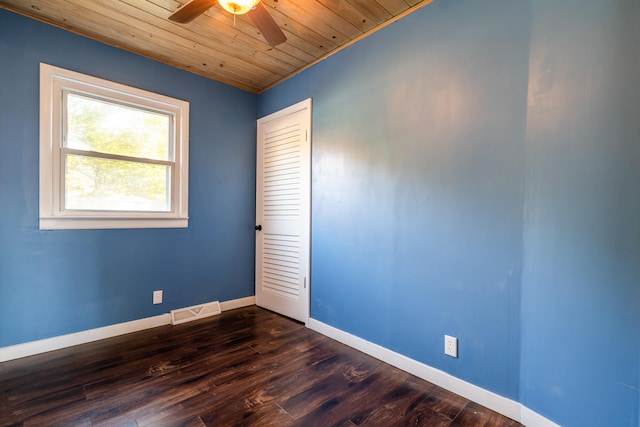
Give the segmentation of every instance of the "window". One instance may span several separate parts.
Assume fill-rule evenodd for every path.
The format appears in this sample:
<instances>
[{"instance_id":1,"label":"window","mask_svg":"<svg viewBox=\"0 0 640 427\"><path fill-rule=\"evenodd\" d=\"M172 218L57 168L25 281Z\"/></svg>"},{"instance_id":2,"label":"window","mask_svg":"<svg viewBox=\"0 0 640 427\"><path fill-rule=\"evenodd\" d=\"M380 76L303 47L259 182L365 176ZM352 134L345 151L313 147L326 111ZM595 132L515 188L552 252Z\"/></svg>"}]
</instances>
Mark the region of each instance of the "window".
<instances>
[{"instance_id":1,"label":"window","mask_svg":"<svg viewBox=\"0 0 640 427\"><path fill-rule=\"evenodd\" d=\"M41 63L40 70L40 229L130 228L183 228L188 226L188 126L189 104L186 102Z\"/></svg>"}]
</instances>

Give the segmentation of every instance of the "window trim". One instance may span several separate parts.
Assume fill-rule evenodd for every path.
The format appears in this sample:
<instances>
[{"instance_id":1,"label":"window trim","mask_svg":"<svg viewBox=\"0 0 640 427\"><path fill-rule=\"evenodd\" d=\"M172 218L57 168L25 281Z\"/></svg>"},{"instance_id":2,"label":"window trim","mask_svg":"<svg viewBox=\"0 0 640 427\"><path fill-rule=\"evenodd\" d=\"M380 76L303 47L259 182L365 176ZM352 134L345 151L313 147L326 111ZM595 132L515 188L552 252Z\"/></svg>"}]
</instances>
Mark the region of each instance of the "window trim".
<instances>
[{"instance_id":1,"label":"window trim","mask_svg":"<svg viewBox=\"0 0 640 427\"><path fill-rule=\"evenodd\" d=\"M188 181L189 103L185 101L120 84L42 63L40 63L40 230L70 229L156 228L188 228ZM174 147L173 172L171 179L171 210L167 212L100 211L64 210L62 200L64 196L62 154L64 148L62 142L63 134L62 130L63 96L64 90L111 99L120 103L169 114L173 116Z\"/></svg>"}]
</instances>

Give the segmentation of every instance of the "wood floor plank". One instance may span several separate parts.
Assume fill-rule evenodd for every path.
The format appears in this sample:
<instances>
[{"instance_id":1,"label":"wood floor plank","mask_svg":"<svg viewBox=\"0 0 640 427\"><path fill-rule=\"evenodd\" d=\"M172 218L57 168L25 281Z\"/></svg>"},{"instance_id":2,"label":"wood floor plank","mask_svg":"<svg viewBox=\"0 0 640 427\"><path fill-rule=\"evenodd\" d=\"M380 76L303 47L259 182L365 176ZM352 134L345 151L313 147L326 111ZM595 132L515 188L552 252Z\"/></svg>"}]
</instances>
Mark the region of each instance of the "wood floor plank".
<instances>
[{"instance_id":1,"label":"wood floor plank","mask_svg":"<svg viewBox=\"0 0 640 427\"><path fill-rule=\"evenodd\" d=\"M468 400L458 395L449 392L441 388L438 388L421 402L421 405L430 409L435 412L439 413L453 420L456 418L469 402Z\"/></svg>"},{"instance_id":2,"label":"wood floor plank","mask_svg":"<svg viewBox=\"0 0 640 427\"><path fill-rule=\"evenodd\" d=\"M473 425L479 427L516 427L521 425L513 420L496 413L474 402L469 402L452 423L450 427L464 427Z\"/></svg>"},{"instance_id":3,"label":"wood floor plank","mask_svg":"<svg viewBox=\"0 0 640 427\"><path fill-rule=\"evenodd\" d=\"M220 315L176 326L166 326L8 362L0 363L0 427L18 426L131 427L199 427L208 426L313 427L398 426L463 427L468 426L515 427L521 424L308 329L304 325L263 309L253 306L226 312Z\"/></svg>"},{"instance_id":4,"label":"wood floor plank","mask_svg":"<svg viewBox=\"0 0 640 427\"><path fill-rule=\"evenodd\" d=\"M348 399L342 404L333 409L333 412L344 418L348 418L354 425L393 425L399 420L404 422L411 408L431 394L435 386L423 381L419 384L409 380L413 378L410 374L386 365L382 365L366 379L366 386L360 389L349 393ZM355 412L353 408L358 408Z\"/></svg>"}]
</instances>

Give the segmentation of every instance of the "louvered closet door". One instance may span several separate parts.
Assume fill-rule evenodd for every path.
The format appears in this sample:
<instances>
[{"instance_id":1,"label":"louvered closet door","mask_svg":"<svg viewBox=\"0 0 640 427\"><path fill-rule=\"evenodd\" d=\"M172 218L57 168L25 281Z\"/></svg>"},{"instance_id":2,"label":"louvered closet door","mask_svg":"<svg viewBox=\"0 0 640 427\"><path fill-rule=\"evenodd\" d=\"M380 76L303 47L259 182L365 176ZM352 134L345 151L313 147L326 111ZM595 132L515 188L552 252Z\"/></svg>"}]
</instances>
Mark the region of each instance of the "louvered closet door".
<instances>
[{"instance_id":1,"label":"louvered closet door","mask_svg":"<svg viewBox=\"0 0 640 427\"><path fill-rule=\"evenodd\" d=\"M256 301L258 305L304 322L308 320L309 308L310 198L310 143L311 101L310 99L258 120L257 140L256 231Z\"/></svg>"}]
</instances>

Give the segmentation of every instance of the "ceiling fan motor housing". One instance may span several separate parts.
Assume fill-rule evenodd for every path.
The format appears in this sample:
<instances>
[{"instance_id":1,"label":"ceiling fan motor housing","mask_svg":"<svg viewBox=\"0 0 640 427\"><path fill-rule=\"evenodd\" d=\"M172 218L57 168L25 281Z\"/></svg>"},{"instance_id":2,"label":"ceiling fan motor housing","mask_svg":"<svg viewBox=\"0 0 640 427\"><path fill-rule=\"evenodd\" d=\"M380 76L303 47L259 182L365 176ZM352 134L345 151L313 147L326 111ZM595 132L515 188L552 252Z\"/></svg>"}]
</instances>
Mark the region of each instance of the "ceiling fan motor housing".
<instances>
[{"instance_id":1,"label":"ceiling fan motor housing","mask_svg":"<svg viewBox=\"0 0 640 427\"><path fill-rule=\"evenodd\" d=\"M258 4L260 0L218 0L219 4L227 11L235 15L246 14Z\"/></svg>"}]
</instances>

